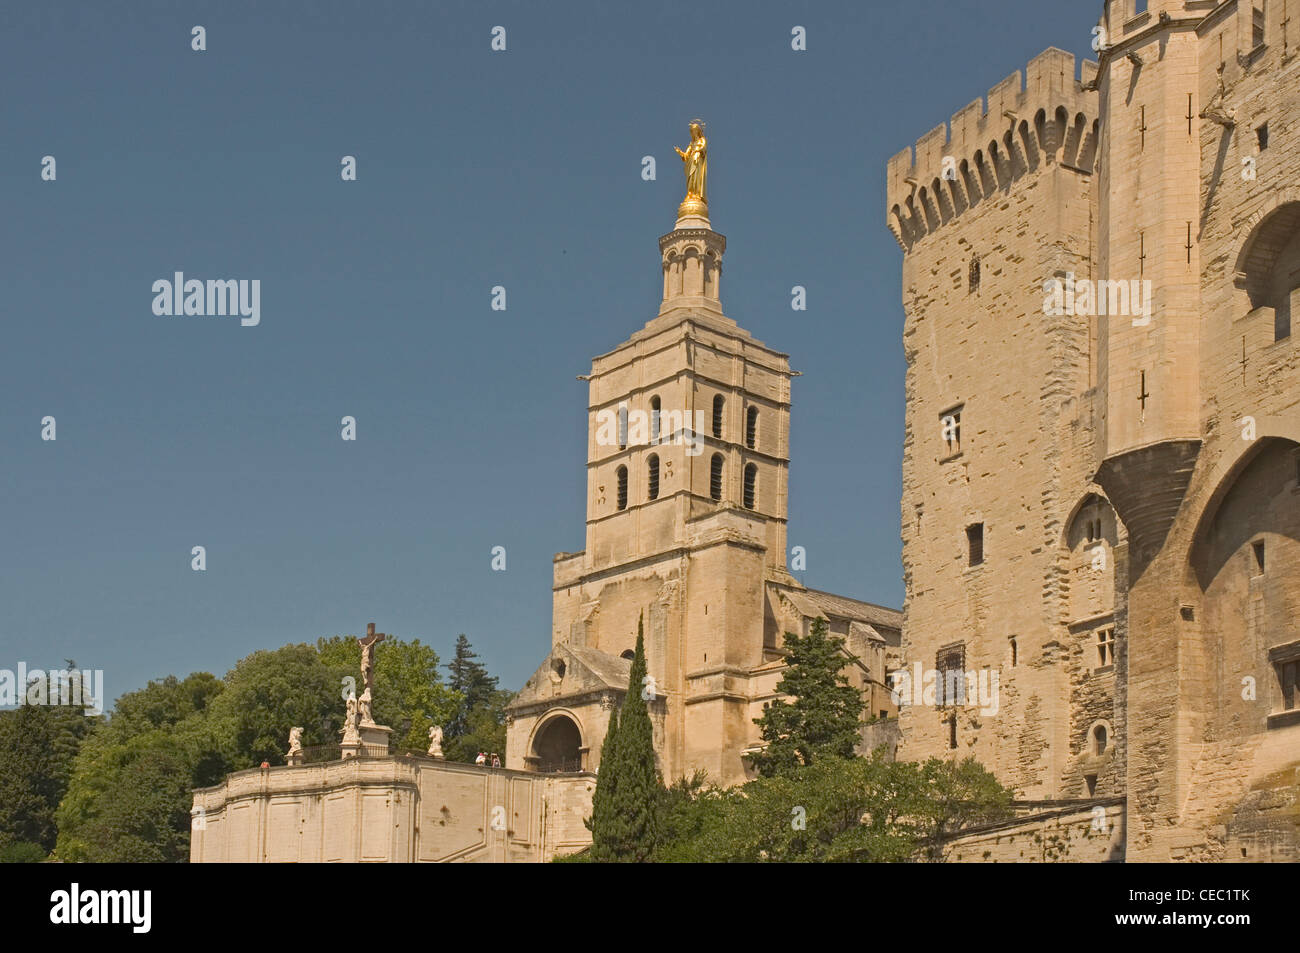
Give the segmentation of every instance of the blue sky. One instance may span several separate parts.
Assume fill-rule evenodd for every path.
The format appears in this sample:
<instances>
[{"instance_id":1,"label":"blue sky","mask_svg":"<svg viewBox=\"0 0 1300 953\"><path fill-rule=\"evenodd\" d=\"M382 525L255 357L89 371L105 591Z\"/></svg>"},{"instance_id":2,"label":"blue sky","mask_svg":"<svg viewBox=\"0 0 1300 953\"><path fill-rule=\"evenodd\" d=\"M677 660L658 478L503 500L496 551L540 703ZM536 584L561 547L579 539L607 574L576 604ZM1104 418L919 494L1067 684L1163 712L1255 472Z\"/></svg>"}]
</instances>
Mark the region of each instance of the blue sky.
<instances>
[{"instance_id":1,"label":"blue sky","mask_svg":"<svg viewBox=\"0 0 1300 953\"><path fill-rule=\"evenodd\" d=\"M1086 56L1101 4L1058 0L746 3L108 2L11 2L0 13L0 263L0 534L0 669L76 662L103 670L110 698L170 673L224 672L250 651L377 627L448 651L464 631L505 687L518 688L549 649L551 556L583 548L586 386L574 378L654 316L661 293L657 238L671 229L684 184L673 146L686 144L689 118L709 121L711 221L727 238L724 310L804 374L793 382L789 543L807 548L807 585L901 607L899 507L903 398L901 253L882 222L885 161L1049 45ZM260 279L261 324L242 328L236 318L155 317L151 284L178 271L190 277ZM808 311L790 310L790 287L807 287ZM341 156L357 157L358 181L340 180ZM339 439L343 415L357 418L357 442ZM807 52L790 50L792 26L807 28ZM507 311L490 310L492 286L507 287ZM641 156L657 157L657 181L641 180ZM489 50L494 25L506 27L507 52ZM43 416L57 418L57 441L39 439ZM193 25L206 27L207 51L190 50ZM489 567L495 545L507 547L507 572ZM194 545L206 547L207 571L190 570ZM56 157L57 181L41 181L44 155Z\"/></svg>"}]
</instances>

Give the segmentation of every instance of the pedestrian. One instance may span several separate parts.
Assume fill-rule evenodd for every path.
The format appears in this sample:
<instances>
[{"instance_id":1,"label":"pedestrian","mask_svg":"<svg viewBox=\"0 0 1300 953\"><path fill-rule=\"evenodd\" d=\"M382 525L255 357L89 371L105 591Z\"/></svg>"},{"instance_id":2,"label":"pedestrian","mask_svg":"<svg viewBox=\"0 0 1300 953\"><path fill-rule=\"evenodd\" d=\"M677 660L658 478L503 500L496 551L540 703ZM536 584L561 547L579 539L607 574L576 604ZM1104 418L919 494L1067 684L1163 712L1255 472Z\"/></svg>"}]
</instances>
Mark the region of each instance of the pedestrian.
<instances>
[{"instance_id":1,"label":"pedestrian","mask_svg":"<svg viewBox=\"0 0 1300 953\"><path fill-rule=\"evenodd\" d=\"M484 766L486 763L486 755L483 751L478 752L478 753L474 763L479 766Z\"/></svg>"},{"instance_id":2,"label":"pedestrian","mask_svg":"<svg viewBox=\"0 0 1300 953\"><path fill-rule=\"evenodd\" d=\"M491 766L494 768L501 768L501 762L499 757L497 753L493 753L491 756Z\"/></svg>"}]
</instances>

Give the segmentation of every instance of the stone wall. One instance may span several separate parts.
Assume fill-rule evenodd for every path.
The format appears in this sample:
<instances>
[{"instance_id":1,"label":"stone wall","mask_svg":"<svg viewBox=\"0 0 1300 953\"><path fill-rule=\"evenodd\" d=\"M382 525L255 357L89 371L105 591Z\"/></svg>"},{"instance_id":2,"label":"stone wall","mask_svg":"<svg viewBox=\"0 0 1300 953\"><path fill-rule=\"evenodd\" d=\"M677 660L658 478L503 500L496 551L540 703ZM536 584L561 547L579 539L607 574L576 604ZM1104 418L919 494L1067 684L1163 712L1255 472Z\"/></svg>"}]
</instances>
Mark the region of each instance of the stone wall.
<instances>
[{"instance_id":1,"label":"stone wall","mask_svg":"<svg viewBox=\"0 0 1300 953\"><path fill-rule=\"evenodd\" d=\"M1066 862L1122 862L1125 858L1125 811L1122 797L1055 805L1048 804L1026 811L1024 816L967 832L945 844L944 859L949 862L1005 863Z\"/></svg>"},{"instance_id":2,"label":"stone wall","mask_svg":"<svg viewBox=\"0 0 1300 953\"><path fill-rule=\"evenodd\" d=\"M421 758L391 757L245 770L228 776L220 785L194 791L190 862L289 863L334 862L541 862L582 849L591 842L583 821L590 814L595 778L592 774L546 775L480 767Z\"/></svg>"}]
</instances>

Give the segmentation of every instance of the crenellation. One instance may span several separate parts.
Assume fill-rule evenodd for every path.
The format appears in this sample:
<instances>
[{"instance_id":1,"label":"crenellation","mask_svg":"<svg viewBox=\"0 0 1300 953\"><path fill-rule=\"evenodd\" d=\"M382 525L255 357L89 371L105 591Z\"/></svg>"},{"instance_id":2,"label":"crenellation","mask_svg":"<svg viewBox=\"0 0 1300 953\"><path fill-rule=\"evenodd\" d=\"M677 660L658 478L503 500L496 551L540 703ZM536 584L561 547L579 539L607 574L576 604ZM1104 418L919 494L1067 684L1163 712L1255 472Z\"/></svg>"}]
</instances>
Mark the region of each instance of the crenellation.
<instances>
[{"instance_id":1,"label":"crenellation","mask_svg":"<svg viewBox=\"0 0 1300 953\"><path fill-rule=\"evenodd\" d=\"M952 116L950 123L939 125L919 138L914 147L902 151L888 161L886 173L886 215L888 225L905 251L916 241L979 204L997 190L1007 190L1014 181L1040 168L1040 152L1052 159L1067 138L1052 128L1061 109L1071 124L1080 114L1090 121L1097 117L1097 95L1075 77L1075 59L1070 53L1050 47L1031 62L1026 72L1016 71ZM1072 161L1082 159L1082 172L1091 171L1090 158L1077 155L1079 142L1071 154ZM1097 63L1084 62L1082 72L1095 74Z\"/></svg>"}]
</instances>

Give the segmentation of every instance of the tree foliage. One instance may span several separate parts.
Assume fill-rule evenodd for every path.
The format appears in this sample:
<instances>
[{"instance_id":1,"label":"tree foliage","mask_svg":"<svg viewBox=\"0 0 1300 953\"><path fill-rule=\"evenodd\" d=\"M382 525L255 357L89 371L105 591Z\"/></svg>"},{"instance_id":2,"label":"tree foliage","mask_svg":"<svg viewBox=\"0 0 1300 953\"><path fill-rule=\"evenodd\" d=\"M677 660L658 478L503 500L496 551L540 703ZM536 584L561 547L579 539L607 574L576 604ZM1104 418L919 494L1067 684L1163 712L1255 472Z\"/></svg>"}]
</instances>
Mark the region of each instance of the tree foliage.
<instances>
[{"instance_id":1,"label":"tree foliage","mask_svg":"<svg viewBox=\"0 0 1300 953\"><path fill-rule=\"evenodd\" d=\"M466 635L460 634L457 639L452 660L445 666L449 673L448 688L459 696L459 704L446 722L443 748L446 759L471 764L479 752L505 754L506 737L505 708L514 693L498 689L498 681L477 658Z\"/></svg>"},{"instance_id":2,"label":"tree foliage","mask_svg":"<svg viewBox=\"0 0 1300 953\"><path fill-rule=\"evenodd\" d=\"M793 701L774 701L756 722L760 727L765 749L750 756L754 767L764 778L786 775L825 758L852 759L859 740L863 706L861 695L840 672L847 661L843 651L843 638L828 635L826 619L816 619L807 637L786 633L787 667L777 687L780 693L792 697Z\"/></svg>"},{"instance_id":3,"label":"tree foliage","mask_svg":"<svg viewBox=\"0 0 1300 953\"><path fill-rule=\"evenodd\" d=\"M654 859L665 862L895 862L942 859L942 839L973 823L1007 817L1011 794L971 758L959 764L932 759L922 764L887 761L878 753L866 758L824 758L785 774L761 778L726 791L699 785L679 785L670 791L664 813L667 837L662 838Z\"/></svg>"},{"instance_id":4,"label":"tree foliage","mask_svg":"<svg viewBox=\"0 0 1300 953\"><path fill-rule=\"evenodd\" d=\"M75 757L86 735L102 719L86 715L81 707L43 705L25 705L0 713L0 852L14 846L12 857L31 859L33 847L16 847L21 844L34 845L43 856L54 848L57 835L56 810L67 789Z\"/></svg>"},{"instance_id":5,"label":"tree foliage","mask_svg":"<svg viewBox=\"0 0 1300 953\"><path fill-rule=\"evenodd\" d=\"M597 861L642 862L650 860L657 842L657 816L662 798L663 786L655 760L653 732L645 697L646 669L642 619L638 624L638 636L625 699L616 717L612 716L602 753L590 826L593 836L591 859Z\"/></svg>"}]
</instances>

